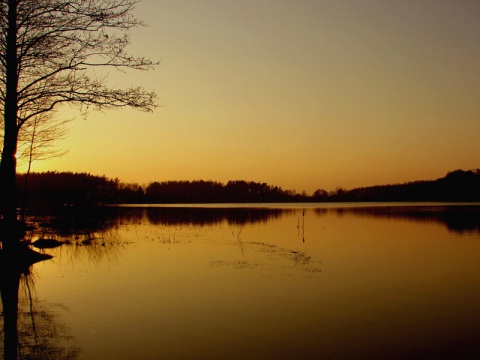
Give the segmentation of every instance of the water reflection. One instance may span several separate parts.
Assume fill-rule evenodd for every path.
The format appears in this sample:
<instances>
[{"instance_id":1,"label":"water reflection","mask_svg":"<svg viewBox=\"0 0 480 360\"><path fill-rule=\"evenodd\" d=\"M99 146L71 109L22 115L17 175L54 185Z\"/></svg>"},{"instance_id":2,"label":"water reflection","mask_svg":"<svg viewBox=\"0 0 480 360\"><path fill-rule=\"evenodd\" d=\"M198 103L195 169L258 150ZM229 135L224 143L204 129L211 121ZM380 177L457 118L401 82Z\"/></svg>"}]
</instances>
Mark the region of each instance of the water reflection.
<instances>
[{"instance_id":1,"label":"water reflection","mask_svg":"<svg viewBox=\"0 0 480 360\"><path fill-rule=\"evenodd\" d=\"M35 221L43 217L42 227L58 235L91 238L98 232L108 232L122 224L138 224L146 220L153 225L192 225L205 226L218 224L225 221L230 225L240 225L262 223L298 212L298 228L303 225L302 212L313 210L319 217L333 212L339 216L346 214L369 217L400 219L421 222L436 222L445 225L448 229L459 232L470 231L480 232L480 205L464 205L434 204L430 205L414 204L371 204L367 205L357 204L306 204L293 205L287 204L263 205L259 204L229 207L225 204L221 206L210 205L201 207L195 205L178 207L108 207L96 209L94 213L79 215L75 213L63 213L59 216L34 215Z\"/></svg>"},{"instance_id":2,"label":"water reflection","mask_svg":"<svg viewBox=\"0 0 480 360\"><path fill-rule=\"evenodd\" d=\"M71 334L71 328L64 323L61 315L69 310L60 304L52 304L40 301L33 296L32 290L31 278L27 277L21 282L24 287L26 298L19 300L18 323L18 359L53 359L66 360L77 359L80 352L80 348L76 346L75 340Z\"/></svg>"},{"instance_id":3,"label":"water reflection","mask_svg":"<svg viewBox=\"0 0 480 360\"><path fill-rule=\"evenodd\" d=\"M32 290L34 286L34 281L32 275L33 268L35 263L51 259L50 255L37 253L28 248L24 242L20 242L16 249L0 249L0 290L2 302L3 333L1 334L3 346L3 356L5 360L28 359L73 359L77 357L78 349L71 345L72 338L68 334L68 329L58 321L58 316L48 308L46 304L41 305L37 303L32 295ZM24 297L18 296L22 289Z\"/></svg>"},{"instance_id":4,"label":"water reflection","mask_svg":"<svg viewBox=\"0 0 480 360\"><path fill-rule=\"evenodd\" d=\"M225 221L230 225L239 225L265 222L272 219L279 218L288 210L280 209L235 208L147 208L146 215L151 224L156 225L173 225L177 224L188 225L211 225L218 224Z\"/></svg>"},{"instance_id":5,"label":"water reflection","mask_svg":"<svg viewBox=\"0 0 480 360\"><path fill-rule=\"evenodd\" d=\"M397 205L393 206L352 206L333 208L319 208L315 209L315 213L320 216L326 215L329 211L341 216L344 214L351 214L359 216L380 218L393 219L400 219L419 222L436 222L444 225L450 230L456 232L480 232L480 206L472 205L412 205L408 206L404 205Z\"/></svg>"},{"instance_id":6,"label":"water reflection","mask_svg":"<svg viewBox=\"0 0 480 360\"><path fill-rule=\"evenodd\" d=\"M286 205L286 208L276 207L236 207L232 208L224 207L205 207L201 208L193 207L170 208L166 207L150 207L144 209L146 217L152 225L211 225L220 223L225 220L230 225L236 225L262 223L298 212L298 227L301 231L303 227L303 216L305 212L313 209L317 215L321 216L331 212L341 215L348 214L370 217L398 219L421 222L435 222L445 225L448 229L458 232L472 231L480 232L480 205L444 205L440 204L428 205L415 204L375 205L363 206L359 204L339 204L333 207L329 204L303 204L306 206L297 205L296 209ZM130 222L134 219L141 221L141 215L134 209L117 208L115 214L125 221Z\"/></svg>"},{"instance_id":7,"label":"water reflection","mask_svg":"<svg viewBox=\"0 0 480 360\"><path fill-rule=\"evenodd\" d=\"M62 221L48 217L35 219L40 226L28 235L33 243L41 238L58 240L62 245L52 249L41 247L38 251L55 256L54 260L35 265L39 274L36 285L41 303L17 300L18 336L31 332L22 342L25 353L36 349L58 346L56 358L73 358L78 355L73 339L57 314L59 309L48 304L63 303L72 309L68 323L85 359L180 358L203 358L256 359L273 358L384 359L396 354L398 359L461 354L457 350L464 344L466 351L478 351L478 302L480 298L478 254L479 248L478 235L460 236L457 231L478 231L478 207L420 206L338 206L299 204L295 206L228 208L200 207L168 208L105 208L98 219L84 218L80 221L64 216ZM8 294L22 293L22 274L12 280L2 279L2 297L8 300ZM44 318L56 324L56 330L39 329ZM448 232L440 223L456 232ZM49 343L49 336L58 339Z\"/></svg>"},{"instance_id":8,"label":"water reflection","mask_svg":"<svg viewBox=\"0 0 480 360\"><path fill-rule=\"evenodd\" d=\"M19 224L2 229L2 246L7 241L8 247L0 247L0 291L2 303L2 315L3 331L0 336L3 346L3 358L7 360L26 359L76 359L80 351L73 338L69 333L69 329L62 321L60 313L66 309L61 305L37 301L34 295L35 283L33 274L36 264L52 259L50 252L55 249L55 256L69 257L72 262L85 260L89 263L98 264L115 257L121 247L114 232L118 225L109 221L85 221L85 217L72 221L72 217L44 215L36 217L30 217L26 232L22 230L26 227ZM21 233L23 237L19 238L13 235ZM107 217L99 217L103 220Z\"/></svg>"}]
</instances>

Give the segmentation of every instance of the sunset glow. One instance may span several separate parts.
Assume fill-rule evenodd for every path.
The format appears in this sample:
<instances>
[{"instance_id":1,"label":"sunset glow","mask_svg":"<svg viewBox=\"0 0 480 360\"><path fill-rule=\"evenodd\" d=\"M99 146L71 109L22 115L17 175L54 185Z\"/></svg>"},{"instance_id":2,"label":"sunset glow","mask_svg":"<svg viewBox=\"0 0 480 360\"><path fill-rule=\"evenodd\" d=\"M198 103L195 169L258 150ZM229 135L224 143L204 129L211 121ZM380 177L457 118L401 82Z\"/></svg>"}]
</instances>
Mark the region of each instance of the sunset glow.
<instances>
[{"instance_id":1,"label":"sunset glow","mask_svg":"<svg viewBox=\"0 0 480 360\"><path fill-rule=\"evenodd\" d=\"M144 0L136 6L134 15L149 25L131 32L133 54L162 61L154 71L145 72L109 73L110 84L120 87L139 85L157 92L159 107L151 114L128 109L91 113L85 121L74 108L63 107L58 115L70 119L70 134L60 145L69 152L62 157L33 163L32 171L62 171L85 172L143 184L153 181L203 179L223 182L240 179L263 182L310 194L319 188L328 190L438 178L455 169L480 169L480 2L464 0L383 1L379 0L301 1L279 0Z\"/></svg>"}]
</instances>

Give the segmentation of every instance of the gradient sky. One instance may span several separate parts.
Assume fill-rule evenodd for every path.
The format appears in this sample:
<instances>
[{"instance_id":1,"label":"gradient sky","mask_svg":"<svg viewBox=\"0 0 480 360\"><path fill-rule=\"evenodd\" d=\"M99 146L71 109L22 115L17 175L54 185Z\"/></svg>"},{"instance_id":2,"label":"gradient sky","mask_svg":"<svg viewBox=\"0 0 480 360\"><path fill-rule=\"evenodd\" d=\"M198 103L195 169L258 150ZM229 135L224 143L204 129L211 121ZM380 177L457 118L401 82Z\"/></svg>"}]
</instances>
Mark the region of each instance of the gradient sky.
<instances>
[{"instance_id":1,"label":"gradient sky","mask_svg":"<svg viewBox=\"0 0 480 360\"><path fill-rule=\"evenodd\" d=\"M143 184L158 180L211 180L224 182L239 179L264 182L288 189L310 193L319 188L328 190L438 178L452 170L480 168L480 0L142 0L133 13L150 26L132 31L131 53L162 61L155 71L145 72L110 73L111 84L119 86L140 85L157 92L160 106L152 113L125 110L92 113L85 121L66 106L60 115L75 119L70 124L70 136L60 144L69 153L61 158L33 163L33 171L51 170L85 172Z\"/></svg>"}]
</instances>

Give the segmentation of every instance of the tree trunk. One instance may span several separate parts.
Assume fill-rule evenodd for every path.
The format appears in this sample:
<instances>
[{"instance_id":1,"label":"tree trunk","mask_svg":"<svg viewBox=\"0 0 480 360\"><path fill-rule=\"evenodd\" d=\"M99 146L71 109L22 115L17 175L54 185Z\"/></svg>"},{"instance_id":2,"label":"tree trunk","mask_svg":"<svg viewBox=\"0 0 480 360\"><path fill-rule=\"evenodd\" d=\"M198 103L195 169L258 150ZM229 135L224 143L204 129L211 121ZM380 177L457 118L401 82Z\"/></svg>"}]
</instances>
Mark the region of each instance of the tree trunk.
<instances>
[{"instance_id":1,"label":"tree trunk","mask_svg":"<svg viewBox=\"0 0 480 360\"><path fill-rule=\"evenodd\" d=\"M11 155L11 151L5 145L4 147L0 169L1 204L4 228L7 225L13 225L17 219L16 210L16 163L15 154Z\"/></svg>"},{"instance_id":2,"label":"tree trunk","mask_svg":"<svg viewBox=\"0 0 480 360\"><path fill-rule=\"evenodd\" d=\"M1 210L3 219L2 236L3 245L6 246L5 242L12 238L11 230L15 228L17 218L16 211L16 155L18 139L17 118L18 106L17 102L18 74L18 63L16 46L17 34L17 0L8 0L8 24L6 40L6 79L4 117L4 144L0 166L0 182Z\"/></svg>"}]
</instances>

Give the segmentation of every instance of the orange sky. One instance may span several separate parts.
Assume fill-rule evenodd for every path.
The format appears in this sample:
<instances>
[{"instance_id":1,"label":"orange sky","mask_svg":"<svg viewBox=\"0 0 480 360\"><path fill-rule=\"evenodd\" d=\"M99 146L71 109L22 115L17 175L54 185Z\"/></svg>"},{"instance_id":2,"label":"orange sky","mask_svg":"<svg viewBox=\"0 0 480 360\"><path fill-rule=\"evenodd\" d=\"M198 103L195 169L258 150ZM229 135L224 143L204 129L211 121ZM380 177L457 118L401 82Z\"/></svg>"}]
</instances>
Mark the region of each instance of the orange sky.
<instances>
[{"instance_id":1,"label":"orange sky","mask_svg":"<svg viewBox=\"0 0 480 360\"><path fill-rule=\"evenodd\" d=\"M158 93L160 106L152 114L128 110L93 113L85 120L66 106L60 115L75 120L70 123L70 136L60 144L69 153L61 158L33 163L33 171L83 171L143 184L156 180L212 180L224 182L237 179L252 180L310 193L319 188L330 190L442 177L449 170L480 168L480 1L468 0L248 0L236 1L214 0L144 0L136 6L135 15L150 26L132 32L131 53L161 60L161 65L151 72L110 73L111 84L118 86L141 85Z\"/></svg>"}]
</instances>

